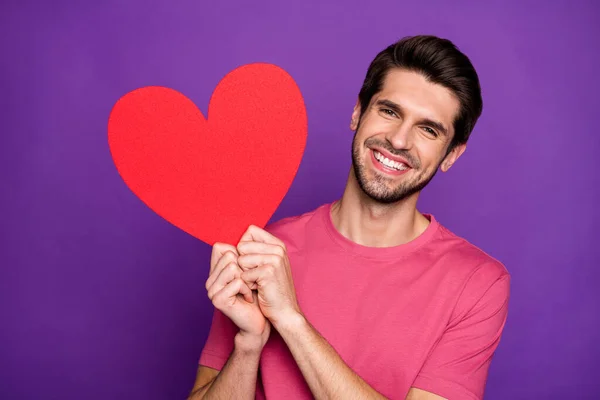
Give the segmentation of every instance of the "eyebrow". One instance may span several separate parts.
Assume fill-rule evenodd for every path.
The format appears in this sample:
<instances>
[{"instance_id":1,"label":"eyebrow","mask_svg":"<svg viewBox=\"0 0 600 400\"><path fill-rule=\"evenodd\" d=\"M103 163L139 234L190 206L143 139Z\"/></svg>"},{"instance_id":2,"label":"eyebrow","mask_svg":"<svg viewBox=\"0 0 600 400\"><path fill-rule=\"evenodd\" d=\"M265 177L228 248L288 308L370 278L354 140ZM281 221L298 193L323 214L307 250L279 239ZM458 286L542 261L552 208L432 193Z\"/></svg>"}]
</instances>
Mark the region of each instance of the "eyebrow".
<instances>
[{"instance_id":1,"label":"eyebrow","mask_svg":"<svg viewBox=\"0 0 600 400\"><path fill-rule=\"evenodd\" d=\"M419 119L418 123L428 126L438 131L447 137L448 134L448 129L441 123L437 121L428 118L424 118L420 120ZM402 117L404 114L402 107L398 104L392 101L385 99L381 99L376 101L375 105L383 106L393 111Z\"/></svg>"}]
</instances>

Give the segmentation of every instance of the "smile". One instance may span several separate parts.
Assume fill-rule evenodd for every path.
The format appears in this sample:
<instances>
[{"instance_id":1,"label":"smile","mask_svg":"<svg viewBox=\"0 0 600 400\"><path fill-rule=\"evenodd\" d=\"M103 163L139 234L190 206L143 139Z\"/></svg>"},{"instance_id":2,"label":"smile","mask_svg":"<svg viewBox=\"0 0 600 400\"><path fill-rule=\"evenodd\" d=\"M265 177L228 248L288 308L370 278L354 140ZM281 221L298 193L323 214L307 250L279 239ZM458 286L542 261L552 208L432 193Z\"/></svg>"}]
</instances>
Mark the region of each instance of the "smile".
<instances>
[{"instance_id":1,"label":"smile","mask_svg":"<svg viewBox=\"0 0 600 400\"><path fill-rule=\"evenodd\" d=\"M406 164L388 159L376 150L372 150L372 153L377 162L390 169L397 171L404 171L409 169L409 168Z\"/></svg>"}]
</instances>

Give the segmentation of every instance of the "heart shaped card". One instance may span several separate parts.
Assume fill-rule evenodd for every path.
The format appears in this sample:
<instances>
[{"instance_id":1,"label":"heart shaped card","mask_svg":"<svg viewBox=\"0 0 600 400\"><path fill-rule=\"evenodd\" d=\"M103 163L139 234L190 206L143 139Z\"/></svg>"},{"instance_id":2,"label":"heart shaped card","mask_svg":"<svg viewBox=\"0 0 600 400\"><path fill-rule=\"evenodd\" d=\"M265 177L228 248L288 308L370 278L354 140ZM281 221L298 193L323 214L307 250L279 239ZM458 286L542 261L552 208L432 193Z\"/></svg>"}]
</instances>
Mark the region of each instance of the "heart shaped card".
<instances>
[{"instance_id":1,"label":"heart shaped card","mask_svg":"<svg viewBox=\"0 0 600 400\"><path fill-rule=\"evenodd\" d=\"M250 224L265 227L288 191L300 165L307 139L307 115L301 92L291 76L282 69L272 64L257 63L242 66L230 72L219 83L210 100L206 119L193 102L177 91L163 87L145 87L131 91L118 100L111 111L108 123L108 142L113 160L120 175L131 191L156 213L177 227L211 246L216 242L235 244Z\"/></svg>"}]
</instances>

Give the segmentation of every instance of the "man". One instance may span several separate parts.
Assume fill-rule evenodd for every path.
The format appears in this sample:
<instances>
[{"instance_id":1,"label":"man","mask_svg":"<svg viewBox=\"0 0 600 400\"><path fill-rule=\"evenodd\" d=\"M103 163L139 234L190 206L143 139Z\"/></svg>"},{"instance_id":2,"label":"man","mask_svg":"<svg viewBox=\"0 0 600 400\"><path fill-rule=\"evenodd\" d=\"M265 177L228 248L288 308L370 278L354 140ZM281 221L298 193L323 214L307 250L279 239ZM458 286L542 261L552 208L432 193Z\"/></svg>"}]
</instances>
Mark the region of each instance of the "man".
<instances>
[{"instance_id":1,"label":"man","mask_svg":"<svg viewBox=\"0 0 600 400\"><path fill-rule=\"evenodd\" d=\"M468 59L449 41L430 36L404 38L381 52L371 63L352 114L350 126L355 133L352 148L352 167L341 199L300 216L284 219L263 229L251 225L237 245L214 244L206 289L216 309L208 339L200 358L198 376L189 399L249 399L253 398L294 399L482 399L488 370L506 320L509 291L509 274L501 263L442 226L432 215L421 214L416 207L419 194L439 169L446 172L465 151L467 140L483 108L477 74Z\"/></svg>"}]
</instances>

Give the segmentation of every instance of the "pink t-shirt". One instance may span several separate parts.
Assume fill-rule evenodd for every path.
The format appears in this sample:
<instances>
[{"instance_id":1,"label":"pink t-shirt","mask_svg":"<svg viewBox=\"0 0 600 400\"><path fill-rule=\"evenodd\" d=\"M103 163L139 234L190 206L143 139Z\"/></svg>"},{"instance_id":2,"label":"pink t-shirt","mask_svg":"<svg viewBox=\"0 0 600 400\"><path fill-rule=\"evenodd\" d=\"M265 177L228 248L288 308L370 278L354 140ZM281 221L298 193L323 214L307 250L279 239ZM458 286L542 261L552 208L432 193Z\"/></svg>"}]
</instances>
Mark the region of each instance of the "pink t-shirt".
<instances>
[{"instance_id":1,"label":"pink t-shirt","mask_svg":"<svg viewBox=\"0 0 600 400\"><path fill-rule=\"evenodd\" d=\"M510 278L503 265L467 241L456 236L437 222L433 216L427 215L431 222L425 232L409 243L395 247L375 248L358 245L341 235L332 223L329 203L308 213L276 222L265 229L286 243L299 305L307 319L333 347L350 368L381 394L391 399L404 399L412 386L452 399L482 399L489 366L506 321ZM257 394L257 399L309 399L313 397L293 357L274 328L261 356ZM216 309L210 332L199 361L202 365L221 370L232 351L237 327Z\"/></svg>"}]
</instances>

